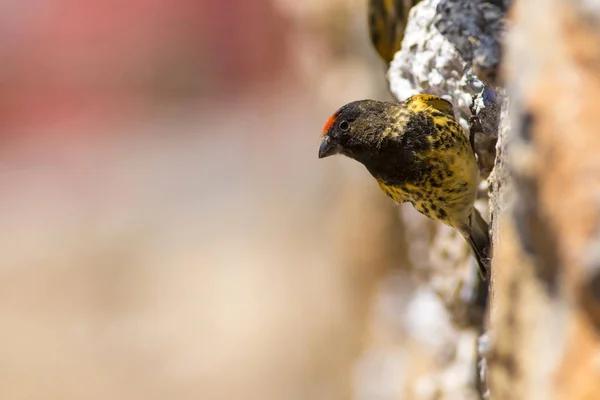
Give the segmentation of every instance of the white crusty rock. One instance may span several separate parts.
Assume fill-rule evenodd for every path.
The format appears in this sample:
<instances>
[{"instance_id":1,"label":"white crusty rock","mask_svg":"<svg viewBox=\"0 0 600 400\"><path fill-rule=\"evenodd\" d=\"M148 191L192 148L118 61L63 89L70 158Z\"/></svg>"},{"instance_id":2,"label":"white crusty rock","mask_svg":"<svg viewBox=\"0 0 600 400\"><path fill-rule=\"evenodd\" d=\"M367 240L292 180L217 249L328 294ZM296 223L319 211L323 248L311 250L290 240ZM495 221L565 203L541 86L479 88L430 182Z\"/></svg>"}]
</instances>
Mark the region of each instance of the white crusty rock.
<instances>
[{"instance_id":1,"label":"white crusty rock","mask_svg":"<svg viewBox=\"0 0 600 400\"><path fill-rule=\"evenodd\" d=\"M462 59L454 47L434 26L434 22L438 0L424 0L413 7L410 13L401 50L396 54L388 72L391 90L399 100L403 100L412 95L420 93L426 93L440 96L452 102L462 125L466 127L470 112L469 108L475 95L483 90L484 85L473 73L470 68Z\"/></svg>"}]
</instances>

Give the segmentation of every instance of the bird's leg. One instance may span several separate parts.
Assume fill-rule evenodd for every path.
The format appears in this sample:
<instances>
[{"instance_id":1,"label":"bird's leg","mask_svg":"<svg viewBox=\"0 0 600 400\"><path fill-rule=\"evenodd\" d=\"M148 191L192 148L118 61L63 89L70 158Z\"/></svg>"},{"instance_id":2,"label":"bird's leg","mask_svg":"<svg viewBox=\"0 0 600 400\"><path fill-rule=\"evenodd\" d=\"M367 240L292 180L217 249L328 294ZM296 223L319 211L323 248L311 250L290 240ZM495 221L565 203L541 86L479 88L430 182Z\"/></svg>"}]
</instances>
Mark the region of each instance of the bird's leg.
<instances>
[{"instance_id":1,"label":"bird's leg","mask_svg":"<svg viewBox=\"0 0 600 400\"><path fill-rule=\"evenodd\" d=\"M476 114L475 103L475 98L474 96L470 106L471 117L470 115L468 122L469 126L469 137L472 148L475 154L476 153L475 148L475 134L478 132L483 134L483 128L481 122L479 118Z\"/></svg>"}]
</instances>

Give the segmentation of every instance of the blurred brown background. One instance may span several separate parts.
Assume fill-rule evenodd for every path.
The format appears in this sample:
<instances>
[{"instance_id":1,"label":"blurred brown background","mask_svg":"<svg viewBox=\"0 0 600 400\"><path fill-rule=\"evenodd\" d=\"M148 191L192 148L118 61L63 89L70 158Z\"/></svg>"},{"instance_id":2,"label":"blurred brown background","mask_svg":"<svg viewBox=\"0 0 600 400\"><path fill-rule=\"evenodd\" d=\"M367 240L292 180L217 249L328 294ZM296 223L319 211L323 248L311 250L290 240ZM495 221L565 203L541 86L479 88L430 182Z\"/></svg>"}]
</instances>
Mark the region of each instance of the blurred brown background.
<instances>
[{"instance_id":1,"label":"blurred brown background","mask_svg":"<svg viewBox=\"0 0 600 400\"><path fill-rule=\"evenodd\" d=\"M246 0L10 1L0 3L0 399L411 399L407 386L434 356L412 342L423 339L429 348L442 345L454 333L446 330L429 331L445 316L426 292L420 301L424 308L412 308L408 296L415 287L402 267L406 249L397 212L360 166L345 159L316 160L320 130L327 117L344 102L361 98L388 98L384 66L370 46L366 29L366 0ZM425 380L417 385L425 395L433 391Z\"/></svg>"}]
</instances>

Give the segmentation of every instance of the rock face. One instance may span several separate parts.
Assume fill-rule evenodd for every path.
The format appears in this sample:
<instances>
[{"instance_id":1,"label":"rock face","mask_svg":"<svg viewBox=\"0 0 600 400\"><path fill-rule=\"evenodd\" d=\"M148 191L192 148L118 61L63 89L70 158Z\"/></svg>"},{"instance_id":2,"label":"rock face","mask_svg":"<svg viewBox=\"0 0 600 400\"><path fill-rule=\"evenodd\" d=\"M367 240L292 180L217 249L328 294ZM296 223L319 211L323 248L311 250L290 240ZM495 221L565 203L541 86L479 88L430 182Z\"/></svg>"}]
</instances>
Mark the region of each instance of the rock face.
<instances>
[{"instance_id":1,"label":"rock face","mask_svg":"<svg viewBox=\"0 0 600 400\"><path fill-rule=\"evenodd\" d=\"M575 3L556 0L548 2L529 0L515 3L515 20L507 42L507 59L505 64L507 91L510 101L510 129L501 129L494 198L494 235L496 239L493 266L494 293L491 312L491 326L495 340L490 356L490 386L493 399L600 399L599 337L598 238L600 178L598 103L600 96L600 36L598 8L589 8L590 2Z\"/></svg>"},{"instance_id":2,"label":"rock face","mask_svg":"<svg viewBox=\"0 0 600 400\"><path fill-rule=\"evenodd\" d=\"M452 43L464 61L471 66L477 77L488 84L493 85L497 84L498 71L501 59L501 38L503 37L505 12L508 5L501 0L486 1L482 0L467 1L461 0L441 0L438 5L434 24L441 34Z\"/></svg>"}]
</instances>

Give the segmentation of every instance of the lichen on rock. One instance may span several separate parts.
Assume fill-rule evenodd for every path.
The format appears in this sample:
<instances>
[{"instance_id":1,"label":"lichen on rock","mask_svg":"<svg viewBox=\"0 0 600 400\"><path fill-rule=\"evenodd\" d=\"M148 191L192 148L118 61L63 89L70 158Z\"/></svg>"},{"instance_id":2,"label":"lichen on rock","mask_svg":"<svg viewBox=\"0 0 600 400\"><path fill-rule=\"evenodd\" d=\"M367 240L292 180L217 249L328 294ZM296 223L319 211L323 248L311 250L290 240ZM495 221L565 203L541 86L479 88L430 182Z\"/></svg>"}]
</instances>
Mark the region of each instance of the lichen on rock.
<instances>
[{"instance_id":1,"label":"lichen on rock","mask_svg":"<svg viewBox=\"0 0 600 400\"><path fill-rule=\"evenodd\" d=\"M500 0L493 1L479 0L441 0L437 7L434 24L441 34L452 43L464 61L471 66L478 78L490 85L495 85L498 80L498 71L501 59L501 38L503 37L505 16L506 10L509 4Z\"/></svg>"}]
</instances>

